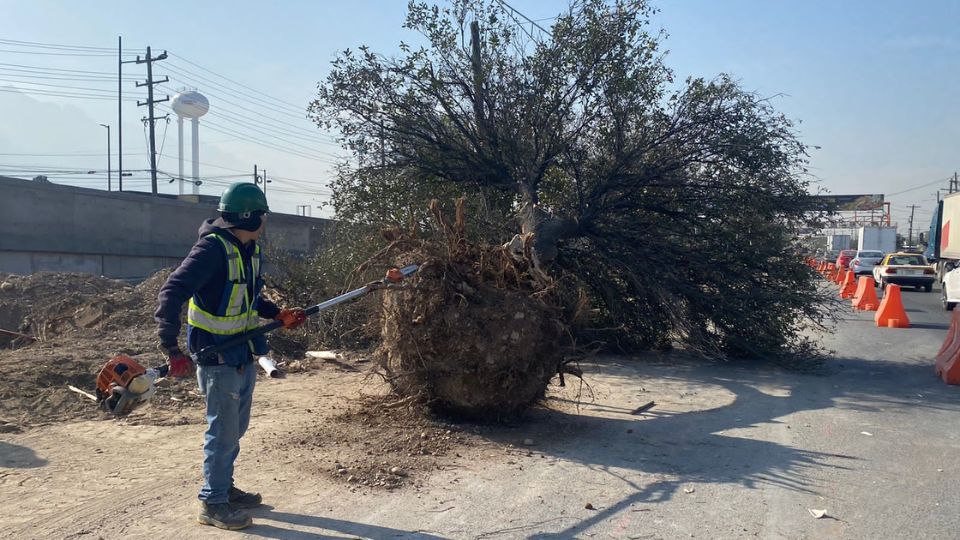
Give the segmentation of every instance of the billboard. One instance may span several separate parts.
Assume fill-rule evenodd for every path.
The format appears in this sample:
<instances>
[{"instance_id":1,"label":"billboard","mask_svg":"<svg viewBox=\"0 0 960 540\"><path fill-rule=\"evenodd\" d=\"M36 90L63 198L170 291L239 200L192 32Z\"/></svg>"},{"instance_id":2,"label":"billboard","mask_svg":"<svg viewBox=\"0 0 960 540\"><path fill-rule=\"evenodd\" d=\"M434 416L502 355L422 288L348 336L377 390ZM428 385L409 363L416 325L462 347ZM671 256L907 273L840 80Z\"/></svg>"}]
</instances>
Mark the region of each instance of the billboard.
<instances>
[{"instance_id":1,"label":"billboard","mask_svg":"<svg viewBox=\"0 0 960 540\"><path fill-rule=\"evenodd\" d=\"M858 195L835 195L817 196L838 211L852 211L879 210L883 208L884 199L884 195L880 194L862 194Z\"/></svg>"}]
</instances>

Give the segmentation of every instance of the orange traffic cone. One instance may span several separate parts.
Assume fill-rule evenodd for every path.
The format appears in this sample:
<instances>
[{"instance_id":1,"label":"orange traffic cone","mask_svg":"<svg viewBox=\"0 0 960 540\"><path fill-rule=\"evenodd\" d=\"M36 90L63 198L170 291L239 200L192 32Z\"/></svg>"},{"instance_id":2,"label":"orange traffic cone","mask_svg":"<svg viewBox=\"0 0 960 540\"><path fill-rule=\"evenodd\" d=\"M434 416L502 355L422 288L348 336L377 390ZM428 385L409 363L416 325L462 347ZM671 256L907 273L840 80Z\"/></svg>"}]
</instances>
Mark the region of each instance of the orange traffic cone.
<instances>
[{"instance_id":1,"label":"orange traffic cone","mask_svg":"<svg viewBox=\"0 0 960 540\"><path fill-rule=\"evenodd\" d=\"M847 270L843 283L840 290L840 299L852 299L857 291L857 284L855 275L852 270Z\"/></svg>"},{"instance_id":2,"label":"orange traffic cone","mask_svg":"<svg viewBox=\"0 0 960 540\"><path fill-rule=\"evenodd\" d=\"M873 278L869 276L864 276L859 278L856 292L852 301L852 307L857 310L876 311L879 305L879 301L875 289L875 282Z\"/></svg>"},{"instance_id":3,"label":"orange traffic cone","mask_svg":"<svg viewBox=\"0 0 960 540\"><path fill-rule=\"evenodd\" d=\"M824 270L824 276L828 279L830 279L830 275L835 271L835 264L833 263L827 263L826 267Z\"/></svg>"},{"instance_id":4,"label":"orange traffic cone","mask_svg":"<svg viewBox=\"0 0 960 540\"><path fill-rule=\"evenodd\" d=\"M960 311L954 310L951 317L951 323L946 336L945 340L935 358L935 373L939 376L948 384L958 384L960 381L960 363L958 359L960 351Z\"/></svg>"},{"instance_id":5,"label":"orange traffic cone","mask_svg":"<svg viewBox=\"0 0 960 540\"><path fill-rule=\"evenodd\" d=\"M910 322L905 310L902 302L900 286L896 285L887 285L884 296L879 305L877 313L875 315L875 322L878 327L901 328L909 328Z\"/></svg>"}]
</instances>

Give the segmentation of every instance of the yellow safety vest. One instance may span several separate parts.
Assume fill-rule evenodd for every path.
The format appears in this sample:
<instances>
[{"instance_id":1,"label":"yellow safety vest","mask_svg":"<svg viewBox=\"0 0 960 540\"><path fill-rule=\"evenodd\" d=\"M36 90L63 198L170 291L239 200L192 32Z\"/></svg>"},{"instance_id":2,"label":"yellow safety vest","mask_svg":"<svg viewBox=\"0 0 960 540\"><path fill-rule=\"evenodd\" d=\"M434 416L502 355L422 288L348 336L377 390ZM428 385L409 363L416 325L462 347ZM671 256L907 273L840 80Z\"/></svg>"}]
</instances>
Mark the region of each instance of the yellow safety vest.
<instances>
[{"instance_id":1,"label":"yellow safety vest","mask_svg":"<svg viewBox=\"0 0 960 540\"><path fill-rule=\"evenodd\" d=\"M215 233L211 233L206 238L215 237L224 247L227 262L228 274L223 295L225 299L218 308L217 312L212 313L201 308L196 300L196 295L189 300L187 323L215 335L228 336L256 328L260 322L257 310L252 307L255 299L250 297L250 286L249 280L253 280L253 288L256 295L256 281L260 276L260 248L257 244L251 261L252 269L252 276L246 276L241 252L235 244Z\"/></svg>"}]
</instances>

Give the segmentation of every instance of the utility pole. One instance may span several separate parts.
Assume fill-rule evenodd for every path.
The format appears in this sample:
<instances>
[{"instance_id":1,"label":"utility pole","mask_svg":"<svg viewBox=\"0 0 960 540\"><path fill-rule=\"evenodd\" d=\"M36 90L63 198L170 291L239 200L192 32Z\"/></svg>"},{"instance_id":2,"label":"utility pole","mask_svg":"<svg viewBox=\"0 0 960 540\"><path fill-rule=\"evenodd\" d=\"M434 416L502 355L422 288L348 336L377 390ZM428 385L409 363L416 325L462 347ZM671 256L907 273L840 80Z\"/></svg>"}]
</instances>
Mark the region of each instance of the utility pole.
<instances>
[{"instance_id":1,"label":"utility pole","mask_svg":"<svg viewBox=\"0 0 960 540\"><path fill-rule=\"evenodd\" d=\"M106 128L107 132L107 147L108 169L108 192L112 191L111 164L111 153L110 148L111 144L110 135L110 125L101 123L99 125Z\"/></svg>"},{"instance_id":2,"label":"utility pole","mask_svg":"<svg viewBox=\"0 0 960 540\"><path fill-rule=\"evenodd\" d=\"M908 244L912 246L913 245L912 238L912 234L914 215L915 209L920 208L915 205L910 205L911 212L909 220L908 237Z\"/></svg>"},{"instance_id":3,"label":"utility pole","mask_svg":"<svg viewBox=\"0 0 960 540\"><path fill-rule=\"evenodd\" d=\"M259 186L262 184L262 188L265 198L267 193L267 184L269 181L267 178L267 173L266 169L263 169L261 174L258 174L258 168L256 164L254 165L253 182Z\"/></svg>"},{"instance_id":4,"label":"utility pole","mask_svg":"<svg viewBox=\"0 0 960 540\"><path fill-rule=\"evenodd\" d=\"M160 81L154 81L152 74L152 66L153 62L163 60L167 58L167 51L156 57L151 57L151 49L148 45L146 52L146 58L141 60L139 54L135 63L140 64L146 63L147 67L147 80L143 83L136 83L136 87L141 87L146 86L148 90L148 99L145 103L138 100L138 106L148 105L148 116L142 120L149 123L149 136L151 172L151 182L152 192L155 196L158 192L156 158L155 129L155 122L157 119L154 114L154 104L170 100L168 96L159 100L154 100L153 95L153 86L170 81L167 77ZM168 118L165 114L163 118Z\"/></svg>"},{"instance_id":5,"label":"utility pole","mask_svg":"<svg viewBox=\"0 0 960 540\"><path fill-rule=\"evenodd\" d=\"M117 123L118 129L118 190L122 192L122 178L130 174L123 174L122 158L123 154L122 145L122 80L122 64L137 63L134 60L128 61L122 61L122 36L118 36L118 119Z\"/></svg>"}]
</instances>

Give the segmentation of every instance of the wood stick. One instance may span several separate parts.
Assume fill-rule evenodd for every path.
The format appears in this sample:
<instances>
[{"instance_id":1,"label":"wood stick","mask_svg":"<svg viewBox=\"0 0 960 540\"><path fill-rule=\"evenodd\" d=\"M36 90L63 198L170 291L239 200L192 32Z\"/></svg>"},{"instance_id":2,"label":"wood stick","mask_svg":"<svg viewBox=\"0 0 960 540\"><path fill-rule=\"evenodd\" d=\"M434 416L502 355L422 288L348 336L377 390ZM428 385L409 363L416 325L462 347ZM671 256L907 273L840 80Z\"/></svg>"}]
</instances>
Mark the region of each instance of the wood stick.
<instances>
[{"instance_id":1,"label":"wood stick","mask_svg":"<svg viewBox=\"0 0 960 540\"><path fill-rule=\"evenodd\" d=\"M655 406L655 401L650 401L634 410L631 414L636 415L640 414L647 411Z\"/></svg>"},{"instance_id":2,"label":"wood stick","mask_svg":"<svg viewBox=\"0 0 960 540\"><path fill-rule=\"evenodd\" d=\"M1 333L13 336L25 338L31 340L35 340L38 338L17 332L7 330L0 328L0 333Z\"/></svg>"},{"instance_id":3,"label":"wood stick","mask_svg":"<svg viewBox=\"0 0 960 540\"><path fill-rule=\"evenodd\" d=\"M78 388L72 385L67 385L68 389L72 391L88 398L96 402L97 400L96 396Z\"/></svg>"}]
</instances>

